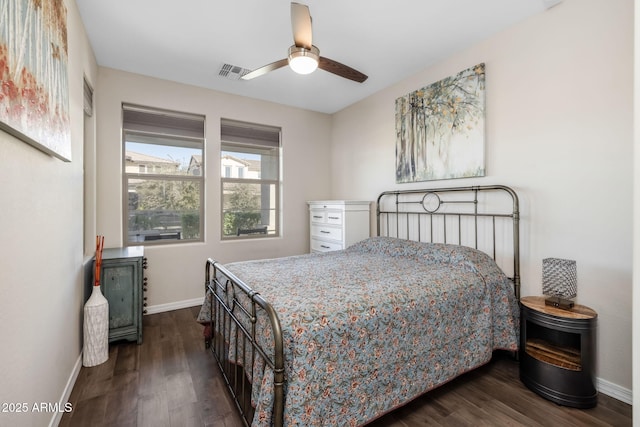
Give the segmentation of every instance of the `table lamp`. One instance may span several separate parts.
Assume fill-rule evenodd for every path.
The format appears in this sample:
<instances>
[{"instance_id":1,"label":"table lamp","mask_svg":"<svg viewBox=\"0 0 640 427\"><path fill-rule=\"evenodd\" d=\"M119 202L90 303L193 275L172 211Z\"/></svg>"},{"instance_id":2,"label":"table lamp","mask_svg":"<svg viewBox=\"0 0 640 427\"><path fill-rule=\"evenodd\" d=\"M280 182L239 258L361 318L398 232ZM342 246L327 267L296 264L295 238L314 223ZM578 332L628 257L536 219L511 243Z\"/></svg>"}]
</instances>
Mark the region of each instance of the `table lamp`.
<instances>
[{"instance_id":1,"label":"table lamp","mask_svg":"<svg viewBox=\"0 0 640 427\"><path fill-rule=\"evenodd\" d=\"M570 309L575 305L572 299L576 297L577 293L577 276L576 261L556 258L545 258L543 261L543 293L546 297L545 304L559 308L566 309Z\"/></svg>"}]
</instances>

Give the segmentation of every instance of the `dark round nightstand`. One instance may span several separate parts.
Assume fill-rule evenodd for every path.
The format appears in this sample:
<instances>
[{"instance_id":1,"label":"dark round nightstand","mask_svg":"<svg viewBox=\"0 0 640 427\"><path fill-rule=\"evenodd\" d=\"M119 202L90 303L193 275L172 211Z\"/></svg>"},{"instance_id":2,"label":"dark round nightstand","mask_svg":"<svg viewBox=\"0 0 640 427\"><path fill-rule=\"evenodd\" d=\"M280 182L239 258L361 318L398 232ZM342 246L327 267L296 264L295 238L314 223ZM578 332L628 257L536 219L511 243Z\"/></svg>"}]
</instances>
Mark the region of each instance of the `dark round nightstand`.
<instances>
[{"instance_id":1,"label":"dark round nightstand","mask_svg":"<svg viewBox=\"0 0 640 427\"><path fill-rule=\"evenodd\" d=\"M543 397L561 405L582 408L594 407L597 403L597 392L594 381L594 361L596 344L595 333L597 313L588 307L579 305L567 310L545 305L545 296L529 296L521 298L520 378L527 387Z\"/></svg>"}]
</instances>

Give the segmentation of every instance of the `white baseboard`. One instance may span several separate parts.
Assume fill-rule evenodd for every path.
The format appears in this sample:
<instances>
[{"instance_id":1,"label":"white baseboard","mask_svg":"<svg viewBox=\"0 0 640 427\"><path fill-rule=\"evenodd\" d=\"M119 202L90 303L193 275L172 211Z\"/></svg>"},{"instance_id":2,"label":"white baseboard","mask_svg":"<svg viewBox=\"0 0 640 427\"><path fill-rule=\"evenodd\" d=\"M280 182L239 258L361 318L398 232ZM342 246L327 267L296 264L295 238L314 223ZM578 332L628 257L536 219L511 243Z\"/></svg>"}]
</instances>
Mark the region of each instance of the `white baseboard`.
<instances>
[{"instance_id":1,"label":"white baseboard","mask_svg":"<svg viewBox=\"0 0 640 427\"><path fill-rule=\"evenodd\" d=\"M610 382L600 378L596 378L596 386L599 392L616 399L627 404L632 405L632 391Z\"/></svg>"},{"instance_id":2,"label":"white baseboard","mask_svg":"<svg viewBox=\"0 0 640 427\"><path fill-rule=\"evenodd\" d=\"M80 372L82 365L83 355L82 351L81 351L63 391L61 398L58 404L58 408L65 408L75 384L78 376ZM58 426L64 413L59 410L54 412L54 414L50 422L49 427L54 427Z\"/></svg>"},{"instance_id":3,"label":"white baseboard","mask_svg":"<svg viewBox=\"0 0 640 427\"><path fill-rule=\"evenodd\" d=\"M195 306L202 305L204 301L204 296L195 299L179 301L171 303L162 304L146 307L147 314L153 314L191 307Z\"/></svg>"}]
</instances>

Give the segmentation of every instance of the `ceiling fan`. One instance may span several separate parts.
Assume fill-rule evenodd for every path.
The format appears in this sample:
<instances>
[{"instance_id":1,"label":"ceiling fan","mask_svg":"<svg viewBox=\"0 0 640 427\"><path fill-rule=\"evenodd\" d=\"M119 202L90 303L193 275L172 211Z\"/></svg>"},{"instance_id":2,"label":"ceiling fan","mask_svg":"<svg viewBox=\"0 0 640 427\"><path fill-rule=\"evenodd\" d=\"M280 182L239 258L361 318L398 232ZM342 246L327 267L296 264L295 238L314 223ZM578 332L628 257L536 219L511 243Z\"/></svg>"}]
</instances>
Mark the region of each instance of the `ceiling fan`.
<instances>
[{"instance_id":1,"label":"ceiling fan","mask_svg":"<svg viewBox=\"0 0 640 427\"><path fill-rule=\"evenodd\" d=\"M309 74L319 68L344 78L348 79L361 83L367 80L368 76L354 69L343 64L325 57L320 56L320 52L318 48L312 44L312 22L308 6L294 2L291 2L291 16L294 44L288 49L288 57L256 69L242 76L242 79L249 80L288 65L296 72L300 74Z\"/></svg>"}]
</instances>

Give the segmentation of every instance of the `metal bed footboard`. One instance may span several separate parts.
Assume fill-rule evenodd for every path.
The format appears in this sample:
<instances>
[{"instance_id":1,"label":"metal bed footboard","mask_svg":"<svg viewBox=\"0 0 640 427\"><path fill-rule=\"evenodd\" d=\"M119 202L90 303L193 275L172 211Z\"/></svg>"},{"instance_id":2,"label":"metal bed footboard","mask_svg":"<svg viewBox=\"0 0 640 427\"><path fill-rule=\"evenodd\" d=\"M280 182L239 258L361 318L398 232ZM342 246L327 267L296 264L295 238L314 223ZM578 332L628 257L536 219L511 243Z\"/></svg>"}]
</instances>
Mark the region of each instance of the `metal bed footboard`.
<instances>
[{"instance_id":1,"label":"metal bed footboard","mask_svg":"<svg viewBox=\"0 0 640 427\"><path fill-rule=\"evenodd\" d=\"M210 298L204 302L210 304L211 318L210 322L211 338L206 344L211 349L246 426L251 425L254 409L251 402L252 391L246 373L251 373L253 382L262 380L253 376L255 366L270 366L273 372L273 382L274 392L273 401L272 426L283 426L284 394L284 365L283 342L281 325L274 308L258 294L224 267L224 266L209 258L206 263L205 286ZM258 339L256 324L260 315L267 316L273 339L273 349L263 348ZM234 360L230 360L230 354L234 355Z\"/></svg>"}]
</instances>

